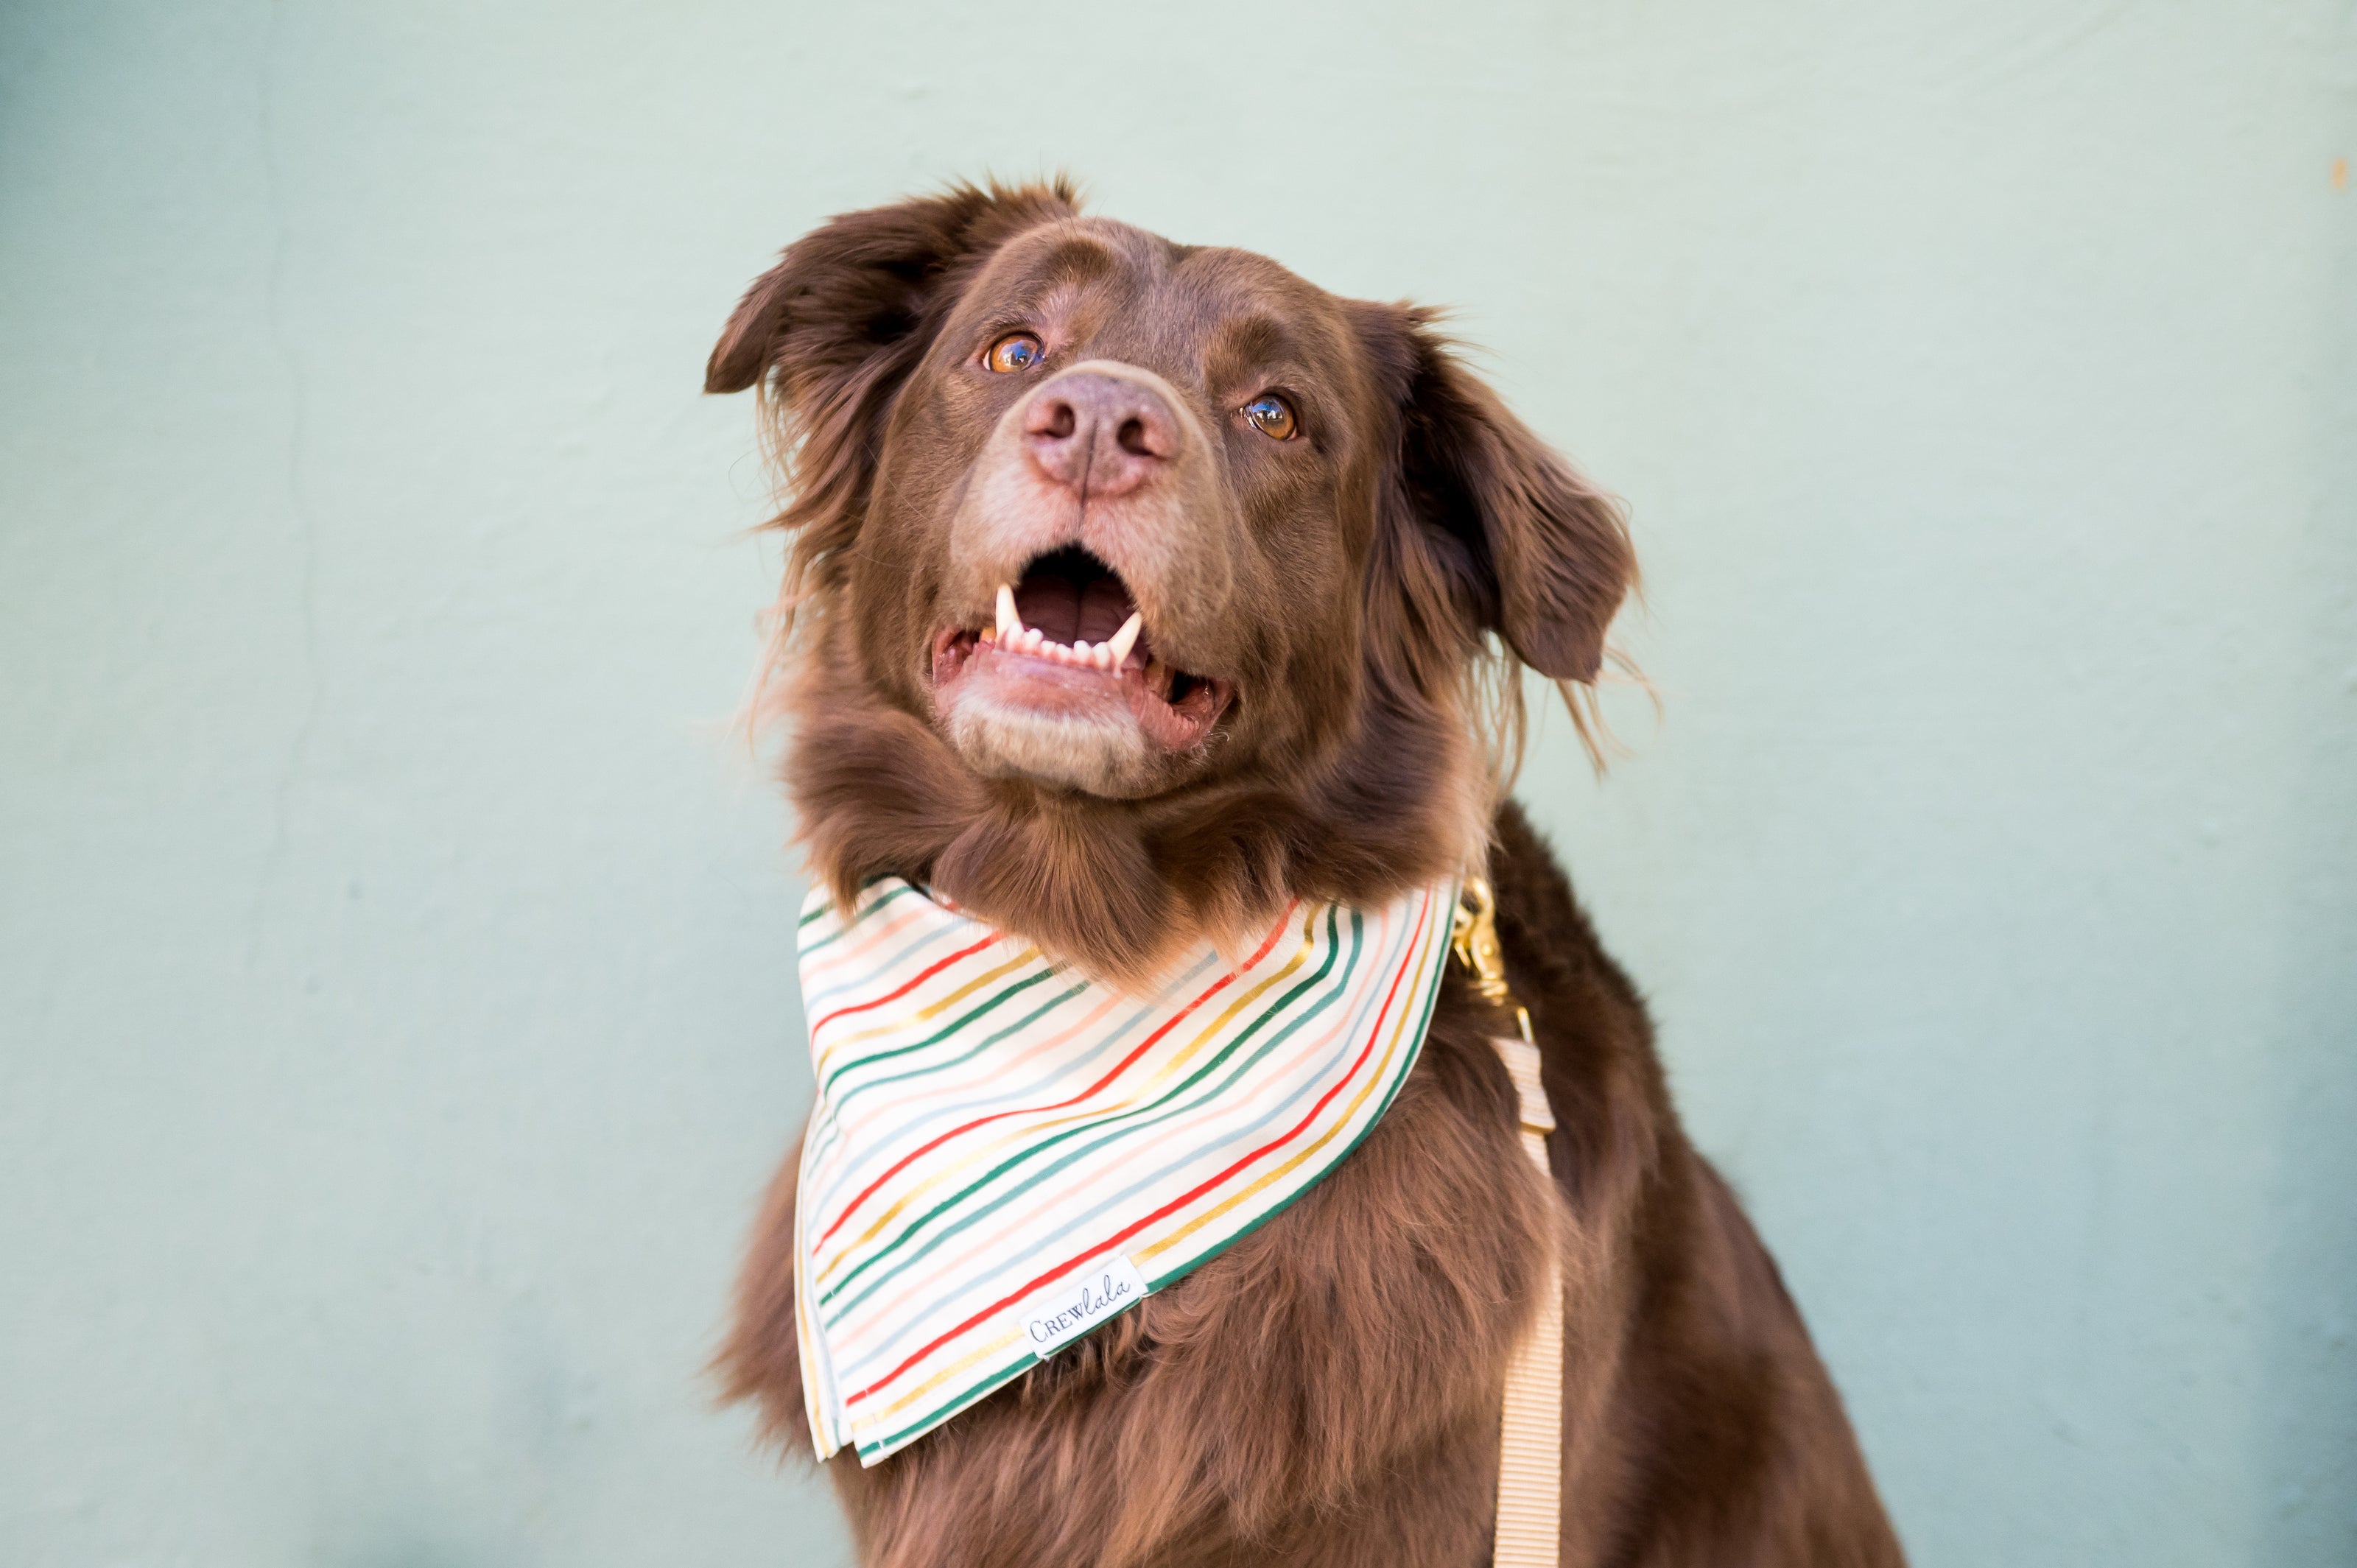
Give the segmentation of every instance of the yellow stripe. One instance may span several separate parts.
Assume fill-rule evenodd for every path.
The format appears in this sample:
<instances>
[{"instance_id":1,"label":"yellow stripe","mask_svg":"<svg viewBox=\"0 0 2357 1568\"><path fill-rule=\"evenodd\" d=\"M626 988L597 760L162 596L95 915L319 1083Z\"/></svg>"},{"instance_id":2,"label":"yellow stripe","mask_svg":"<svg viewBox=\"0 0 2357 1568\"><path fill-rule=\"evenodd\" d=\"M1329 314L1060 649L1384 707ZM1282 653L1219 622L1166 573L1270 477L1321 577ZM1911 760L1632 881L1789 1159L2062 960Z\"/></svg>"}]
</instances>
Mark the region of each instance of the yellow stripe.
<instances>
[{"instance_id":1,"label":"yellow stripe","mask_svg":"<svg viewBox=\"0 0 2357 1568\"><path fill-rule=\"evenodd\" d=\"M1036 1125L1017 1122L994 1144L978 1145L979 1153L968 1153L962 1165L929 1176L885 1209L866 1230L840 1243L834 1257L818 1273L814 1283L823 1287L834 1273L908 1207L942 1184L992 1157L1016 1143L1026 1140L1039 1131L1101 1112L1085 1111Z\"/></svg>"},{"instance_id":2,"label":"yellow stripe","mask_svg":"<svg viewBox=\"0 0 2357 1568\"><path fill-rule=\"evenodd\" d=\"M1351 1103L1346 1112L1312 1144L1240 1190L1167 1236L1130 1254L1134 1262L1143 1262L1181 1241L1197 1230L1243 1203L1313 1155L1353 1121L1369 1096L1383 1080L1415 1009L1404 1005L1382 1059ZM1422 994L1422 975L1430 964L1431 944L1419 958L1416 979L1406 993L1411 997Z\"/></svg>"},{"instance_id":3,"label":"yellow stripe","mask_svg":"<svg viewBox=\"0 0 2357 1568\"><path fill-rule=\"evenodd\" d=\"M1012 961L981 975L953 992L915 1012L892 1022L878 1025L832 1041L815 1065L816 1075L823 1077L835 1055L845 1047L928 1021L972 993L976 989L1040 956L1036 948L1027 950Z\"/></svg>"},{"instance_id":4,"label":"yellow stripe","mask_svg":"<svg viewBox=\"0 0 2357 1568\"><path fill-rule=\"evenodd\" d=\"M1167 1081L1187 1065L1199 1047L1225 1029L1242 1009L1290 977L1307 962L1316 949L1316 909L1305 911L1301 943L1288 961L1237 997L1222 1014L1191 1040L1186 1048L1167 1063L1147 1086L1148 1092Z\"/></svg>"},{"instance_id":5,"label":"yellow stripe","mask_svg":"<svg viewBox=\"0 0 2357 1568\"><path fill-rule=\"evenodd\" d=\"M1004 1350L1024 1337L1020 1328L1012 1328L994 1341L978 1348L951 1365L942 1369L890 1404L856 1423L856 1427L869 1428L881 1424L888 1424L888 1419L951 1378L969 1369L976 1362Z\"/></svg>"}]
</instances>

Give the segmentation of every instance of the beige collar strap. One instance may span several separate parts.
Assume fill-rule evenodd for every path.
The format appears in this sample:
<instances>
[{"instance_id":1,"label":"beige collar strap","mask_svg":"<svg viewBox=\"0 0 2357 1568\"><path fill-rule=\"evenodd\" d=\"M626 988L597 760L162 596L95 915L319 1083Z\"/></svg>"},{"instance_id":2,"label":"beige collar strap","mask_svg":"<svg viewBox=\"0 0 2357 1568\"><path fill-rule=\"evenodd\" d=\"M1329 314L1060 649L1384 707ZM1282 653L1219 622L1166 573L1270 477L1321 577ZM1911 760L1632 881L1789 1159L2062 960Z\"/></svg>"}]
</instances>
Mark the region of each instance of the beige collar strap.
<instances>
[{"instance_id":1,"label":"beige collar strap","mask_svg":"<svg viewBox=\"0 0 2357 1568\"><path fill-rule=\"evenodd\" d=\"M1563 1308L1559 1264L1551 1253L1536 1317L1509 1361L1504 1387L1493 1568L1554 1568L1560 1557ZM1494 925L1494 901L1489 885L1479 877L1466 879L1452 934L1454 954L1471 974L1475 991L1493 1004L1512 1007L1521 1034L1492 1038L1517 1091L1523 1147L1544 1180L1553 1181L1544 1137L1555 1125L1540 1078L1541 1055L1534 1041L1527 1011L1511 998Z\"/></svg>"}]
</instances>

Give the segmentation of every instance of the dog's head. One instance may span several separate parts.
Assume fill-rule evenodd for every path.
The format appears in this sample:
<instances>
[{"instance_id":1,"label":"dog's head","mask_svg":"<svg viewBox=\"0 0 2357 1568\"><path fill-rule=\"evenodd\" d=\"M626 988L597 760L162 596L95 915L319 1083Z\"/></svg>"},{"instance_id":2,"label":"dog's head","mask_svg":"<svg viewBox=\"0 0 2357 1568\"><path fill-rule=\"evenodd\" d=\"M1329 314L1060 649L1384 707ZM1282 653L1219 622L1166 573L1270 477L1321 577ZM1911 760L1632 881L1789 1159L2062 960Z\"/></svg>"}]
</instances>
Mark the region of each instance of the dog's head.
<instances>
[{"instance_id":1,"label":"dog's head","mask_svg":"<svg viewBox=\"0 0 2357 1568\"><path fill-rule=\"evenodd\" d=\"M708 363L707 391L765 390L789 467L786 687L796 734L788 775L815 867L843 893L886 871L909 875L1102 974L1135 982L1194 936L1231 940L1272 916L1288 895L1370 900L1480 860L1499 759L1477 734L1484 679L1512 704L1522 665L1566 682L1591 681L1634 565L1617 510L1460 367L1417 309L1338 298L1249 252L1185 246L1081 211L1064 186L970 189L837 218L791 247L740 303Z\"/></svg>"}]
</instances>

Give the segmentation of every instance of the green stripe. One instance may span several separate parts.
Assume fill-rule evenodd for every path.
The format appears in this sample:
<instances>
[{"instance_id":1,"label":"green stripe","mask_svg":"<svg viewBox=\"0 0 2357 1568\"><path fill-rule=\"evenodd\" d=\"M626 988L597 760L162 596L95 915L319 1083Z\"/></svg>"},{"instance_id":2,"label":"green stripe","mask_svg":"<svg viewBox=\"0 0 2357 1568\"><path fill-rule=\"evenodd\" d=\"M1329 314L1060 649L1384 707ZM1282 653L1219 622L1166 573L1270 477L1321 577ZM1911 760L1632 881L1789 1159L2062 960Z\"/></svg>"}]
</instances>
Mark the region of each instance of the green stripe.
<instances>
[{"instance_id":1,"label":"green stripe","mask_svg":"<svg viewBox=\"0 0 2357 1568\"><path fill-rule=\"evenodd\" d=\"M1018 1374L1040 1363L1041 1359L1035 1352L1026 1351L1019 1359L1002 1371L992 1376L946 1407L931 1414L872 1444L858 1445L857 1451L864 1459L872 1458L945 1422L952 1416Z\"/></svg>"},{"instance_id":2,"label":"green stripe","mask_svg":"<svg viewBox=\"0 0 2357 1568\"><path fill-rule=\"evenodd\" d=\"M1086 994L1090 985L1084 981L991 1034L962 1054L906 1072L869 1080L846 1090L841 1101L830 1103L804 1136L807 1144L825 1152L828 1145L812 1133L830 1134L839 1124L841 1109L862 1091L937 1072L963 1064L1069 1002ZM938 1034L930 1040L844 1063L836 1077L876 1060L935 1043L942 1037ZM1061 971L1060 965L1009 989L966 1017L974 1018L1024 988Z\"/></svg>"},{"instance_id":3,"label":"green stripe","mask_svg":"<svg viewBox=\"0 0 2357 1568\"><path fill-rule=\"evenodd\" d=\"M1271 1009L1255 1019L1195 1072L1156 1100L1099 1121L1082 1123L1024 1148L904 1228L892 1240L859 1263L817 1299L823 1308L868 1269L888 1259L930 1222L1010 1169L1071 1138L1105 1131L1106 1136L1074 1152L1031 1177L1028 1186L1044 1181L1078 1160L1120 1138L1135 1134L1207 1102L1228 1086L1219 1084L1196 1101L1154 1115L1214 1071L1265 1026L1277 1020L1306 993L1322 983L1341 950L1339 929L1340 906L1329 907L1328 950L1318 970L1287 991ZM1343 996L1363 950L1363 919L1353 908L1351 960L1330 993L1237 1066L1232 1080ZM945 1241L1016 1198L1023 1188L1013 1188L943 1230L905 1262L912 1265ZM862 1295L843 1305L845 1313L899 1273L898 1267L877 1279ZM1151 1119L1123 1127L1121 1122L1151 1115ZM838 1312L826 1319L830 1326L841 1319Z\"/></svg>"},{"instance_id":4,"label":"green stripe","mask_svg":"<svg viewBox=\"0 0 2357 1568\"><path fill-rule=\"evenodd\" d=\"M859 1093L877 1087L937 1072L966 1061L1088 991L1085 981L997 1030L963 1053L909 1072L870 1080L846 1090L841 1101L828 1104L823 1116L805 1132L805 1145L825 1149L823 1138L813 1139L813 1133L830 1136L840 1124L840 1110ZM1059 972L1061 966L1054 966L1040 975L1021 983L967 1017L976 1017L1017 992ZM842 1073L900 1051L897 1050L845 1063ZM920 1042L904 1049L917 1049L931 1042Z\"/></svg>"},{"instance_id":5,"label":"green stripe","mask_svg":"<svg viewBox=\"0 0 2357 1568\"><path fill-rule=\"evenodd\" d=\"M905 895L916 891L909 885L904 883L883 896L861 907L856 914L837 930L820 940L798 950L798 961L806 961L813 954L838 940L880 908ZM804 917L798 927L806 926L813 919L833 910L834 906L830 903L813 914Z\"/></svg>"},{"instance_id":6,"label":"green stripe","mask_svg":"<svg viewBox=\"0 0 2357 1568\"><path fill-rule=\"evenodd\" d=\"M847 1072L931 1047L939 1043L1023 992L1061 973L1063 966L1054 964L993 994L990 999L924 1039L863 1056L842 1064L818 1090L823 1097L831 1094L834 1086ZM912 1073L876 1079L852 1087L834 1107L838 1111L851 1097L869 1088L936 1070L971 1058L973 1051ZM1066 993L1049 1004L1049 1008L1082 993L1085 985ZM1019 1026L1027 1018L1009 1027Z\"/></svg>"},{"instance_id":7,"label":"green stripe","mask_svg":"<svg viewBox=\"0 0 2357 1568\"><path fill-rule=\"evenodd\" d=\"M1419 1057L1441 986L1439 982L1446 968L1446 958L1434 966L1434 978L1427 987L1423 1015L1406 1054L1379 1107L1343 1150L1323 1166L1315 1177L1300 1186L1251 1222L1209 1250L1174 1266L1169 1272L1146 1284L1148 1295L1209 1262L1277 1217L1329 1176L1361 1144L1386 1114Z\"/></svg>"}]
</instances>

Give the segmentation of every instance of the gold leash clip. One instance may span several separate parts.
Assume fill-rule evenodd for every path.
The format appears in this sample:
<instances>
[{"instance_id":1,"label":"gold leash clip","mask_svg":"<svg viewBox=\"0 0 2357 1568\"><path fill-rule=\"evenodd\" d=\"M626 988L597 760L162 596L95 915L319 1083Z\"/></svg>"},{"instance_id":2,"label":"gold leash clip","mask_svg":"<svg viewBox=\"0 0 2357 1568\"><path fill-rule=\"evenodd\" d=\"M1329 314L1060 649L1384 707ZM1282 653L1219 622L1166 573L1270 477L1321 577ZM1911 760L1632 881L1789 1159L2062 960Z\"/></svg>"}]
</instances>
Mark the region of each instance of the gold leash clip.
<instances>
[{"instance_id":1,"label":"gold leash clip","mask_svg":"<svg viewBox=\"0 0 2357 1568\"><path fill-rule=\"evenodd\" d=\"M1502 955L1494 923L1495 901L1491 887L1483 877L1466 877L1452 924L1452 949L1457 959L1471 973L1474 991L1493 1006L1512 1007L1523 1042L1535 1043L1527 1009L1514 1001L1505 975Z\"/></svg>"}]
</instances>

